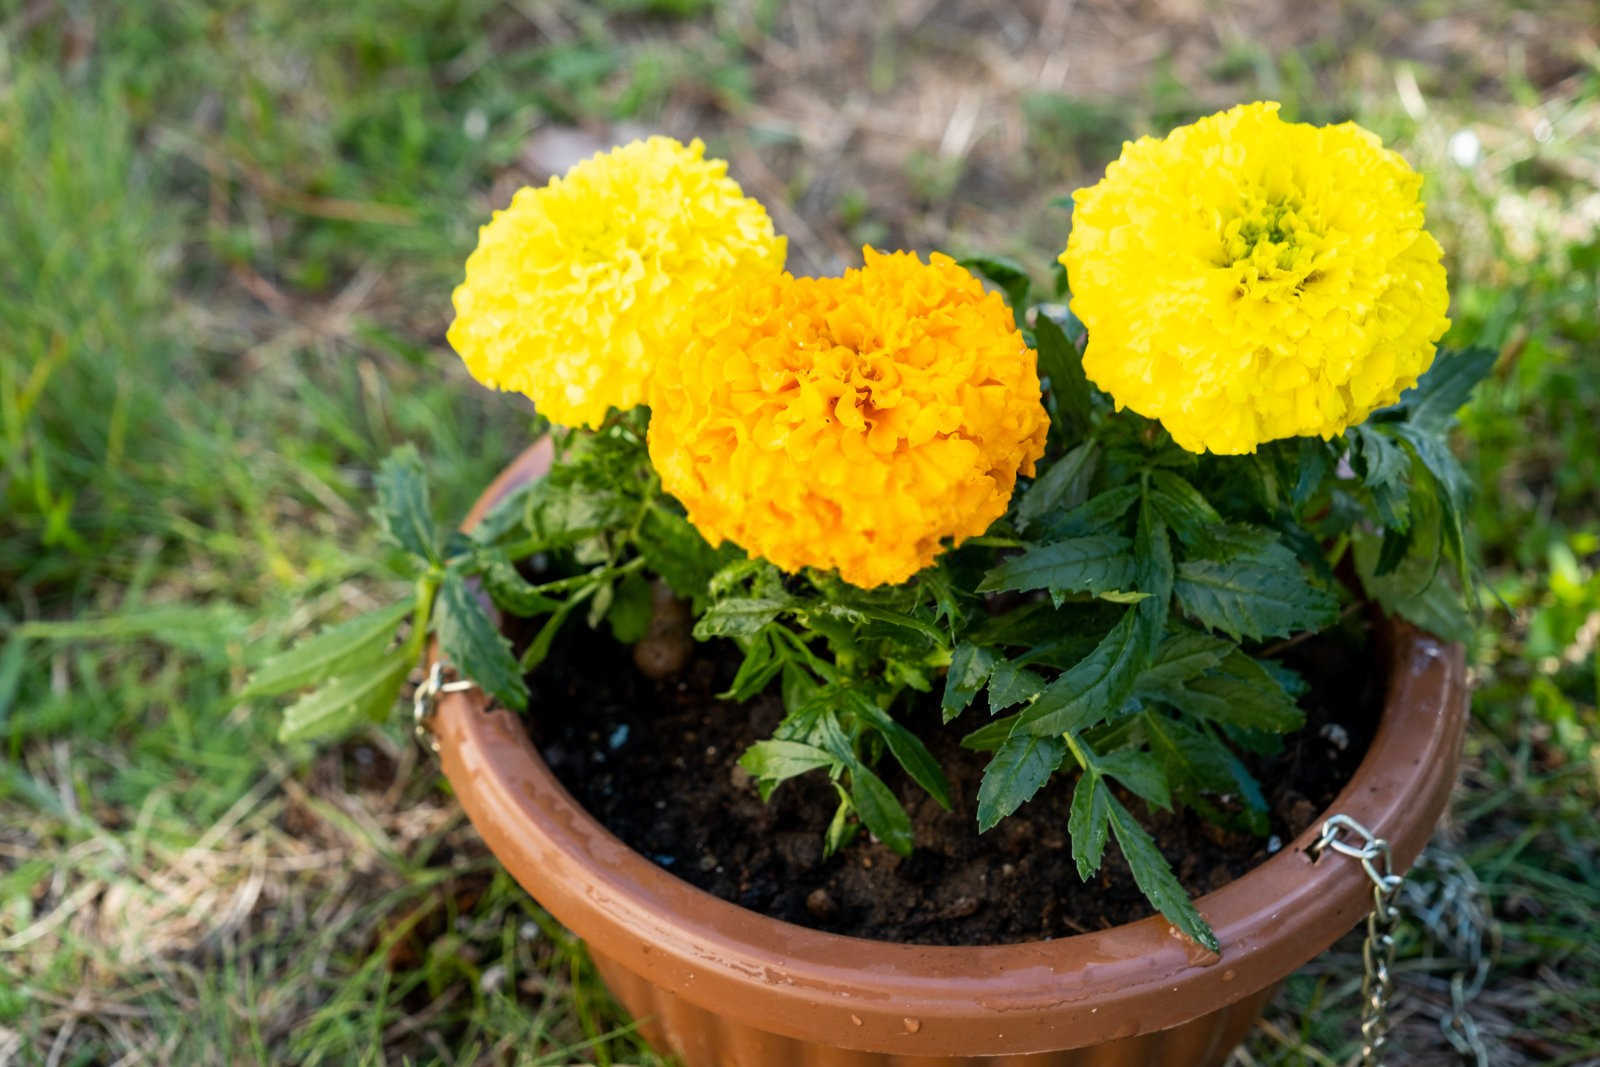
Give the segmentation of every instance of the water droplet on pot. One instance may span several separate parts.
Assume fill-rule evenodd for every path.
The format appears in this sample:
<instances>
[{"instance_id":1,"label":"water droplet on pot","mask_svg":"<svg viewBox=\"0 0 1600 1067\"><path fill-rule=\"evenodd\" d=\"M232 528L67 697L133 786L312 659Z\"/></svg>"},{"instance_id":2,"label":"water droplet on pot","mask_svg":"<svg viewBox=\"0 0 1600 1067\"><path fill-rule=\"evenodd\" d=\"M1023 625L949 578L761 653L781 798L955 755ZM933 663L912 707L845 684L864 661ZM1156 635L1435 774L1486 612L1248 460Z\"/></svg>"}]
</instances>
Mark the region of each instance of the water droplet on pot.
<instances>
[{"instance_id":1,"label":"water droplet on pot","mask_svg":"<svg viewBox=\"0 0 1600 1067\"><path fill-rule=\"evenodd\" d=\"M852 1023L857 1026L861 1026L863 1022L861 1018L857 1015L851 1013L850 1018Z\"/></svg>"},{"instance_id":2,"label":"water droplet on pot","mask_svg":"<svg viewBox=\"0 0 1600 1067\"><path fill-rule=\"evenodd\" d=\"M1231 981L1236 977L1236 972L1231 969L1226 969L1221 976L1222 981L1226 982Z\"/></svg>"},{"instance_id":3,"label":"water droplet on pot","mask_svg":"<svg viewBox=\"0 0 1600 1067\"><path fill-rule=\"evenodd\" d=\"M906 1031L910 1033L916 1033L920 1030L921 1026L920 1020L910 1017L905 1017L903 1021Z\"/></svg>"}]
</instances>

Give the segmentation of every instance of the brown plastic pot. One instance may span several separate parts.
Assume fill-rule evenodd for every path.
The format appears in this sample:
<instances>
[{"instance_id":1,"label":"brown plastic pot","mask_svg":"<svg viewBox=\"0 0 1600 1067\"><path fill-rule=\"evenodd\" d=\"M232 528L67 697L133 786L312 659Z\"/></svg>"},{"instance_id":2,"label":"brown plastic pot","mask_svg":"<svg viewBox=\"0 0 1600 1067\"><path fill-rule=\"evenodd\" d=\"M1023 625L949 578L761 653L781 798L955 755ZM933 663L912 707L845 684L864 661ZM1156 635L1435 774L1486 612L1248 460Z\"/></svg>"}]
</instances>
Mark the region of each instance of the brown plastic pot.
<instances>
[{"instance_id":1,"label":"brown plastic pot","mask_svg":"<svg viewBox=\"0 0 1600 1067\"><path fill-rule=\"evenodd\" d=\"M548 770L515 714L488 706L482 692L471 690L442 698L434 722L445 773L490 849L533 896L585 942L603 978L659 1050L679 1055L688 1067L1114 1067L1203 1067L1220 1064L1244 1036L1280 980L1354 926L1371 909L1371 886L1357 862L1330 852L1314 863L1307 852L1322 820L1259 867L1196 902L1223 944L1220 956L1200 949L1159 917L1057 940L986 947L936 947L877 942L813 931L748 911L692 887L626 847L578 805ZM1397 871L1408 868L1429 837L1454 782L1467 705L1463 650L1399 623L1387 628L1388 694L1372 749L1329 811L1346 813L1392 843ZM541 445L527 451L486 491L469 518L469 525L505 493L545 471L550 449Z\"/></svg>"}]
</instances>

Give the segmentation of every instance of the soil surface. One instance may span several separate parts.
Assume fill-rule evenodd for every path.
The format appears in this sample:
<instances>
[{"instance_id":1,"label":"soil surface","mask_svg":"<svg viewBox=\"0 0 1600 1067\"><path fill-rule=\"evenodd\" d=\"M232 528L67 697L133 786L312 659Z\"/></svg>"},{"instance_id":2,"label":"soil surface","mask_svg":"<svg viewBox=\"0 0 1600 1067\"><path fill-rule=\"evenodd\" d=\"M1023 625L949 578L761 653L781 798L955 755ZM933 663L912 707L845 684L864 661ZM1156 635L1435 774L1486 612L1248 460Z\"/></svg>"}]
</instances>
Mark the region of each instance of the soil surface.
<instances>
[{"instance_id":1,"label":"soil surface","mask_svg":"<svg viewBox=\"0 0 1600 1067\"><path fill-rule=\"evenodd\" d=\"M749 744L769 737L783 710L774 692L741 706L717 700L738 667L738 651L725 641L698 645L683 672L659 682L646 677L605 633L570 627L541 671L530 677L530 733L556 776L583 806L623 841L672 873L730 902L814 929L895 942L952 945L1000 944L1057 937L1133 921L1152 913L1113 841L1100 871L1085 884L1074 867L1066 826L1074 775L1059 775L1031 801L987 834L976 832L976 795L987 755L961 749L956 740L983 720L982 700L948 728L939 730L936 698L898 714L907 725L934 724L920 733L949 776L954 809L946 812L887 758L877 767L912 816L917 848L905 859L865 834L833 857L823 859L822 838L836 808L835 792L821 773L806 774L782 784L766 804L737 760ZM1261 782L1270 806L1270 837L1223 830L1191 812L1161 813L1125 791L1118 794L1154 836L1185 887L1197 896L1241 875L1311 825L1353 773L1371 741L1384 690L1371 653L1347 635L1330 634L1290 650L1283 660L1307 677L1306 724L1271 758L1241 754Z\"/></svg>"}]
</instances>

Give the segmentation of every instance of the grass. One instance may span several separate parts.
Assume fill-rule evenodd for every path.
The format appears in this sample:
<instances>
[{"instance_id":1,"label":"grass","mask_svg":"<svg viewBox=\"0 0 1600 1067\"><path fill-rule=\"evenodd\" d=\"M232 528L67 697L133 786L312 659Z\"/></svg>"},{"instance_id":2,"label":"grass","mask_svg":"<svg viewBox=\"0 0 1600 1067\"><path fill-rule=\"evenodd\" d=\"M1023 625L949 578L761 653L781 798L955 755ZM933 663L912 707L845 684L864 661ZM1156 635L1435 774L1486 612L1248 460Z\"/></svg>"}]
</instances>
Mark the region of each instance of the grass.
<instances>
[{"instance_id":1,"label":"grass","mask_svg":"<svg viewBox=\"0 0 1600 1067\"><path fill-rule=\"evenodd\" d=\"M1593 820L1600 789L1600 457L1600 57L1585 6L1342 8L1309 22L1276 16L1019 16L975 5L924 11L756 0L609 0L605 2L147 3L0 8L0 889L0 1063L656 1063L600 988L577 945L498 870L399 723L325 753L276 747L274 711L232 699L246 670L295 635L391 593L364 511L376 461L398 442L417 442L451 511L459 511L527 433L527 409L470 385L443 343L450 289L486 213L573 150L640 126L705 137L792 236L796 270L837 270L862 242L1009 253L1044 270L1068 222L1051 200L1094 176L1120 140L1257 95L1318 122L1358 116L1427 172L1430 215L1452 259L1454 340L1499 349L1496 377L1468 411L1461 445L1481 488L1475 521L1487 568L1475 714L1461 790L1427 866L1412 878L1413 921L1403 938L1397 1037L1407 1063L1459 1063L1439 1027L1452 1013L1451 977L1490 962L1467 1011L1492 1064L1599 1063L1600 851ZM1360 946L1350 939L1293 978L1237 1064L1344 1064L1353 1051Z\"/></svg>"}]
</instances>

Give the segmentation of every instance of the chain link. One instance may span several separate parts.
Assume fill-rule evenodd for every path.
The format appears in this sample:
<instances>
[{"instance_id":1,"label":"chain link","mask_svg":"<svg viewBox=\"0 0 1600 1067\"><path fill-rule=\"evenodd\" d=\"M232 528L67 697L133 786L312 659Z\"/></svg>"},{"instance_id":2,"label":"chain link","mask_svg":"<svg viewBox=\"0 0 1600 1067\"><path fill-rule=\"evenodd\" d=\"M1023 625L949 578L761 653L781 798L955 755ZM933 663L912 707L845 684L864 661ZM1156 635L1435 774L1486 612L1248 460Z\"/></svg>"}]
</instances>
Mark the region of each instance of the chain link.
<instances>
[{"instance_id":1,"label":"chain link","mask_svg":"<svg viewBox=\"0 0 1600 1067\"><path fill-rule=\"evenodd\" d=\"M1363 965L1361 1033L1362 1043L1361 1064L1365 1067L1383 1067L1383 1056L1389 1029L1389 1003L1393 988L1393 969L1396 946L1395 935L1401 916L1395 899L1404 879L1392 871L1392 857L1389 844L1349 816L1337 814L1324 821L1320 838L1311 848L1314 859L1328 849L1358 860L1373 886L1373 908L1367 918L1366 936L1363 946Z\"/></svg>"},{"instance_id":2,"label":"chain link","mask_svg":"<svg viewBox=\"0 0 1600 1067\"><path fill-rule=\"evenodd\" d=\"M464 679L447 682L443 680L444 663L441 659L431 663L423 680L417 687L413 699L413 719L414 731L418 741L434 753L439 752L439 744L432 730L432 722L439 696L446 693L467 691L476 687L475 683Z\"/></svg>"}]
</instances>

